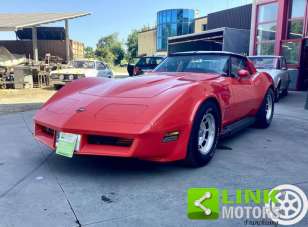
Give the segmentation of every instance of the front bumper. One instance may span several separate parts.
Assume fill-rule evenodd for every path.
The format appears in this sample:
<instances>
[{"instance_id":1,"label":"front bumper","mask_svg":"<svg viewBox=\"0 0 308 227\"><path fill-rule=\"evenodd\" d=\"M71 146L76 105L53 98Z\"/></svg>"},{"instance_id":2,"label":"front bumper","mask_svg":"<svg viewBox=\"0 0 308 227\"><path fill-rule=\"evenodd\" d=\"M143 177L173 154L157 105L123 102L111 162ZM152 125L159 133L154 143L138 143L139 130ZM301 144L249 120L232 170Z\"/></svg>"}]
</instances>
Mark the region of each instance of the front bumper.
<instances>
[{"instance_id":1,"label":"front bumper","mask_svg":"<svg viewBox=\"0 0 308 227\"><path fill-rule=\"evenodd\" d=\"M184 125L179 129L180 135L176 141L167 142L163 142L166 130L159 131L153 130L148 130L142 133L144 126L140 125L136 127L136 125L129 129L130 133L117 132L111 133L110 131L100 132L77 130L65 128L58 128L39 122L35 122L35 138L45 144L53 150L56 150L56 136L57 132L62 132L73 133L81 135L79 150L75 151L73 155L92 155L103 156L126 157L132 157L147 160L163 162L178 160L185 158L188 139L188 134L184 132L188 131L188 125ZM95 142L94 138L98 138L104 142ZM115 129L120 128L121 126L113 123ZM106 142L105 138L112 138L113 142L108 141ZM120 142L114 142L118 140Z\"/></svg>"}]
</instances>

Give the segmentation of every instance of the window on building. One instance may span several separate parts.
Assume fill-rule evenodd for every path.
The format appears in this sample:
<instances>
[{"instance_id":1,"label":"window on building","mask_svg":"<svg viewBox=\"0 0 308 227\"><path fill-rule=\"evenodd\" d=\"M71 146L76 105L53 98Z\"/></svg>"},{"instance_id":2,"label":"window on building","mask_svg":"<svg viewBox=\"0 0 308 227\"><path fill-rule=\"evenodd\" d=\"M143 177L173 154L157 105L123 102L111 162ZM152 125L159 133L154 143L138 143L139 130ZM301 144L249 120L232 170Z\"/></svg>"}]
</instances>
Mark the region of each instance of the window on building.
<instances>
[{"instance_id":1,"label":"window on building","mask_svg":"<svg viewBox=\"0 0 308 227\"><path fill-rule=\"evenodd\" d=\"M282 51L282 55L286 58L288 64L292 64L295 65L299 64L299 60L300 54L299 56L301 46L301 42L296 42L284 41L281 46Z\"/></svg>"},{"instance_id":2,"label":"window on building","mask_svg":"<svg viewBox=\"0 0 308 227\"><path fill-rule=\"evenodd\" d=\"M194 10L186 9L174 9L170 10L167 10L159 11L157 15L157 25L156 46L158 51L166 51L167 49L168 38L174 36L182 35L195 32L194 31Z\"/></svg>"},{"instance_id":3,"label":"window on building","mask_svg":"<svg viewBox=\"0 0 308 227\"><path fill-rule=\"evenodd\" d=\"M276 20L277 16L278 8L278 4L276 3L271 3L269 4L265 4L259 5L258 21L259 23L271 21Z\"/></svg>"},{"instance_id":4,"label":"window on building","mask_svg":"<svg viewBox=\"0 0 308 227\"><path fill-rule=\"evenodd\" d=\"M256 33L256 53L259 55L273 55L274 53L275 47L274 49L276 36L277 22L278 8L278 4L277 2L273 2L273 3L266 4L262 4L258 6L258 14L256 28L257 28Z\"/></svg>"},{"instance_id":5,"label":"window on building","mask_svg":"<svg viewBox=\"0 0 308 227\"><path fill-rule=\"evenodd\" d=\"M289 9L288 15L287 32L287 38L290 39L295 39L302 38L303 36L304 16L305 16L306 2L308 0L290 0L288 9Z\"/></svg>"},{"instance_id":6,"label":"window on building","mask_svg":"<svg viewBox=\"0 0 308 227\"><path fill-rule=\"evenodd\" d=\"M257 55L273 55L274 53L275 42L261 42L257 44L257 48L256 49Z\"/></svg>"},{"instance_id":7,"label":"window on building","mask_svg":"<svg viewBox=\"0 0 308 227\"><path fill-rule=\"evenodd\" d=\"M207 29L207 24L202 24L202 31L206 31Z\"/></svg>"}]
</instances>

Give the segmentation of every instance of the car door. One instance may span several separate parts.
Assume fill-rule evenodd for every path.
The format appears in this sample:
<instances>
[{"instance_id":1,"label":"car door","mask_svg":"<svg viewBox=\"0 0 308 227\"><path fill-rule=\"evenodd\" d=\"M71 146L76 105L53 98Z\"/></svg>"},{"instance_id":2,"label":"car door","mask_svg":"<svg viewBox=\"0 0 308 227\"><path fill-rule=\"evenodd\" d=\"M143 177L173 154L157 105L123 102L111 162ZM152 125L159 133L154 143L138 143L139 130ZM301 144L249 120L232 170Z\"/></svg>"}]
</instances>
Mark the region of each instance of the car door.
<instances>
[{"instance_id":1,"label":"car door","mask_svg":"<svg viewBox=\"0 0 308 227\"><path fill-rule=\"evenodd\" d=\"M254 109L256 96L255 97L256 92L253 86L253 76L254 76L249 68L247 59L245 57L235 56L230 56L230 83L232 95L232 104L231 108L232 116L232 121L236 121L248 115ZM239 70L243 70L242 69L246 70L251 74L245 78L240 78L238 75Z\"/></svg>"}]
</instances>

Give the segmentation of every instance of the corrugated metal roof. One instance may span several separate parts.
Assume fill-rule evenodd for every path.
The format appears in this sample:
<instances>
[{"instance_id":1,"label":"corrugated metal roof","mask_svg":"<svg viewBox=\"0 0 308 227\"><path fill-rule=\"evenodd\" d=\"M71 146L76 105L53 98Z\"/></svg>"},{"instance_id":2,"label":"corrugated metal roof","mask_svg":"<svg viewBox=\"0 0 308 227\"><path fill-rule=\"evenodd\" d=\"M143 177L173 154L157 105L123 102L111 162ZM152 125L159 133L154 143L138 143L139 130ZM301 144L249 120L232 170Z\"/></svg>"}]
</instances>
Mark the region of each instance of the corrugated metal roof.
<instances>
[{"instance_id":1,"label":"corrugated metal roof","mask_svg":"<svg viewBox=\"0 0 308 227\"><path fill-rule=\"evenodd\" d=\"M40 26L38 25L61 21L67 19L71 19L84 16L90 15L90 13L84 12L74 12L72 13L0 13L0 31L15 31L22 28L27 27Z\"/></svg>"}]
</instances>

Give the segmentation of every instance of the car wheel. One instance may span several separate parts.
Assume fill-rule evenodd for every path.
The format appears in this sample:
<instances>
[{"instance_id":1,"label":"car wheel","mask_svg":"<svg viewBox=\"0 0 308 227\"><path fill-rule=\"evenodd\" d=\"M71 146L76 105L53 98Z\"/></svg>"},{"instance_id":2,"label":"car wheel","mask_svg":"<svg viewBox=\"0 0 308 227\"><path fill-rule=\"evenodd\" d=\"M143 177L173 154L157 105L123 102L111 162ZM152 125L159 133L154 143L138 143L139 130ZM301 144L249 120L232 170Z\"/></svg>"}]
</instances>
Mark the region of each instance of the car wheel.
<instances>
[{"instance_id":1,"label":"car wheel","mask_svg":"<svg viewBox=\"0 0 308 227\"><path fill-rule=\"evenodd\" d=\"M280 91L281 87L280 82L279 83L276 90L275 95L275 100L273 101L278 102L279 102L280 96Z\"/></svg>"},{"instance_id":2,"label":"car wheel","mask_svg":"<svg viewBox=\"0 0 308 227\"><path fill-rule=\"evenodd\" d=\"M267 128L271 124L274 112L274 93L272 89L270 88L266 94L263 101L261 106L257 114L256 118L256 126L259 128Z\"/></svg>"},{"instance_id":3,"label":"car wheel","mask_svg":"<svg viewBox=\"0 0 308 227\"><path fill-rule=\"evenodd\" d=\"M207 102L201 106L196 115L194 120L190 138L188 147L187 154L185 161L189 166L196 167L200 167L205 165L211 160L214 155L219 136L220 122L220 116L217 105L212 102Z\"/></svg>"}]
</instances>

